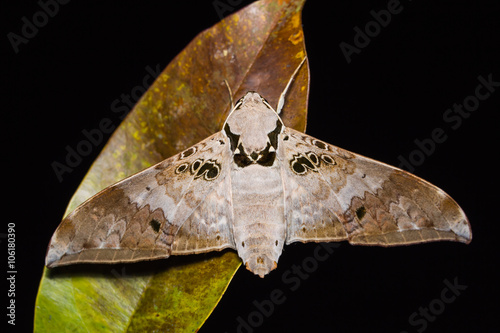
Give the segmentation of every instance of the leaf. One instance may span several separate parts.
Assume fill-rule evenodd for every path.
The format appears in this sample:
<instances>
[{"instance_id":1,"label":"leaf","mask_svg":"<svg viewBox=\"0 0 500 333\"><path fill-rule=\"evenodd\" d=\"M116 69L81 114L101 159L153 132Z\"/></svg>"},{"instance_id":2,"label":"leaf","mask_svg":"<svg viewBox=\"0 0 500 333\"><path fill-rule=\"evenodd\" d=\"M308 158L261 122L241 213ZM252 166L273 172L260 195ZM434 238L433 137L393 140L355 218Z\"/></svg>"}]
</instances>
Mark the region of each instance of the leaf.
<instances>
[{"instance_id":1,"label":"leaf","mask_svg":"<svg viewBox=\"0 0 500 333\"><path fill-rule=\"evenodd\" d=\"M305 56L305 52L300 15L304 0L274 1L269 0L255 2L201 33L167 66L114 133L90 169L68 205L66 215L88 198L102 189L123 178L171 156L220 130L230 108L229 95L224 80L228 82L235 100L250 90L258 91L274 106L294 70ZM77 265L45 270L41 281L35 309L35 332L133 332L137 331L188 332L196 331L212 312L241 263L234 250L202 255L173 257L163 260L124 265ZM303 66L287 96L282 116L286 126L305 131L309 83L307 66Z\"/></svg>"}]
</instances>

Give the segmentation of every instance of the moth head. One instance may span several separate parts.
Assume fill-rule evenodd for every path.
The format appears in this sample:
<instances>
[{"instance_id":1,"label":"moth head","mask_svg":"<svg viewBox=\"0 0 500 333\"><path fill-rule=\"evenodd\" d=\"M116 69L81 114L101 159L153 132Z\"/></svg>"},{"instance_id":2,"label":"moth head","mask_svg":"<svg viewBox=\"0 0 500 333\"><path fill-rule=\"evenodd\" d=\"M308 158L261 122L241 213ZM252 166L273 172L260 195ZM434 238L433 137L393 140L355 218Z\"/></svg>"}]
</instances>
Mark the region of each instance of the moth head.
<instances>
[{"instance_id":1,"label":"moth head","mask_svg":"<svg viewBox=\"0 0 500 333\"><path fill-rule=\"evenodd\" d=\"M272 165L278 144L278 134L282 132L283 126L282 121L276 112L262 96L255 92L247 92L235 105L228 117L224 126L223 131L229 138L231 142L231 148L235 156L235 161L238 165L243 166L257 163L263 165Z\"/></svg>"}]
</instances>

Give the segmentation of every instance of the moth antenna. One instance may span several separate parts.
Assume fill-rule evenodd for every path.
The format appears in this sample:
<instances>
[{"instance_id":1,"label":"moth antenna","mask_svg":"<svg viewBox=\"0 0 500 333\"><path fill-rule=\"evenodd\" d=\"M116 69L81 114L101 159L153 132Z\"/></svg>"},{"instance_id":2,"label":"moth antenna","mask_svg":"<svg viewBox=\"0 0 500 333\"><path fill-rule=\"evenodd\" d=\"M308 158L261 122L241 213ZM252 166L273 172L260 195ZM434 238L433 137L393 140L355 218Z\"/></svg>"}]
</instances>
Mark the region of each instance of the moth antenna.
<instances>
[{"instance_id":1,"label":"moth antenna","mask_svg":"<svg viewBox=\"0 0 500 333\"><path fill-rule=\"evenodd\" d=\"M291 77L286 86L281 94L278 102L277 109L276 111L278 115L280 115L284 104L286 94L288 90L302 66L307 58L307 56L303 58L303 59L294 72Z\"/></svg>"},{"instance_id":2,"label":"moth antenna","mask_svg":"<svg viewBox=\"0 0 500 333\"><path fill-rule=\"evenodd\" d=\"M226 118L222 127L224 129L226 125L227 121L229 117L232 113L234 111L235 107L232 95L232 91L226 79L224 79L224 82L228 90L231 107L229 111L229 115Z\"/></svg>"},{"instance_id":3,"label":"moth antenna","mask_svg":"<svg viewBox=\"0 0 500 333\"><path fill-rule=\"evenodd\" d=\"M226 79L224 79L224 82L228 90L231 107L231 111L234 107L234 100L233 102L232 92L230 87Z\"/></svg>"}]
</instances>

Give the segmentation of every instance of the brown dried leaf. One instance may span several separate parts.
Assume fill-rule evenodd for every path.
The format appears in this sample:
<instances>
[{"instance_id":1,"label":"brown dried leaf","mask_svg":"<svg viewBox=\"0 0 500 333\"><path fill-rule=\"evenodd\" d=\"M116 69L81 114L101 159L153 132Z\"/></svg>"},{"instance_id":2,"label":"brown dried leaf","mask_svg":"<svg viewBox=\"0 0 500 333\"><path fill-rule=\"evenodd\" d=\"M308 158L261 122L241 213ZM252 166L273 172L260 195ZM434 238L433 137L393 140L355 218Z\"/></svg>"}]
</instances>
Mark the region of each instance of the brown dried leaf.
<instances>
[{"instance_id":1,"label":"brown dried leaf","mask_svg":"<svg viewBox=\"0 0 500 333\"><path fill-rule=\"evenodd\" d=\"M67 214L85 200L102 189L123 178L171 156L220 130L223 123L230 110L229 96L224 80L228 82L236 100L249 90L257 91L275 106L292 73L306 55L301 24L301 10L305 0L271 1L257 1L199 34L164 70L115 132L87 174L67 208ZM232 250L213 254L172 258L162 261L122 266L71 266L44 272L36 304L35 332L90 331L151 331L176 332L193 331L200 327L216 305L240 264L240 260ZM305 127L309 83L308 66L303 66L287 96L282 118L287 126L303 131Z\"/></svg>"}]
</instances>

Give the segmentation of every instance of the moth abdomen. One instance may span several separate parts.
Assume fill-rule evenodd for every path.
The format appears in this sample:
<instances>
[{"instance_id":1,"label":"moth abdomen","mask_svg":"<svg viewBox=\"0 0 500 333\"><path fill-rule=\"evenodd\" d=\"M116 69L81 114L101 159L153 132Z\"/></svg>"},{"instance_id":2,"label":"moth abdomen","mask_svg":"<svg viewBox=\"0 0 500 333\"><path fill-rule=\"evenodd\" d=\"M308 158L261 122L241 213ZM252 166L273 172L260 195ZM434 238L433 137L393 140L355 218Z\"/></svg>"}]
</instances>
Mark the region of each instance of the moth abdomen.
<instances>
[{"instance_id":1,"label":"moth abdomen","mask_svg":"<svg viewBox=\"0 0 500 333\"><path fill-rule=\"evenodd\" d=\"M285 239L284 203L282 179L279 169L272 167L265 167L258 164L252 164L247 167L233 171L232 176L233 209L234 213L233 233L237 251L243 262L250 271L262 277L276 267Z\"/></svg>"}]
</instances>

